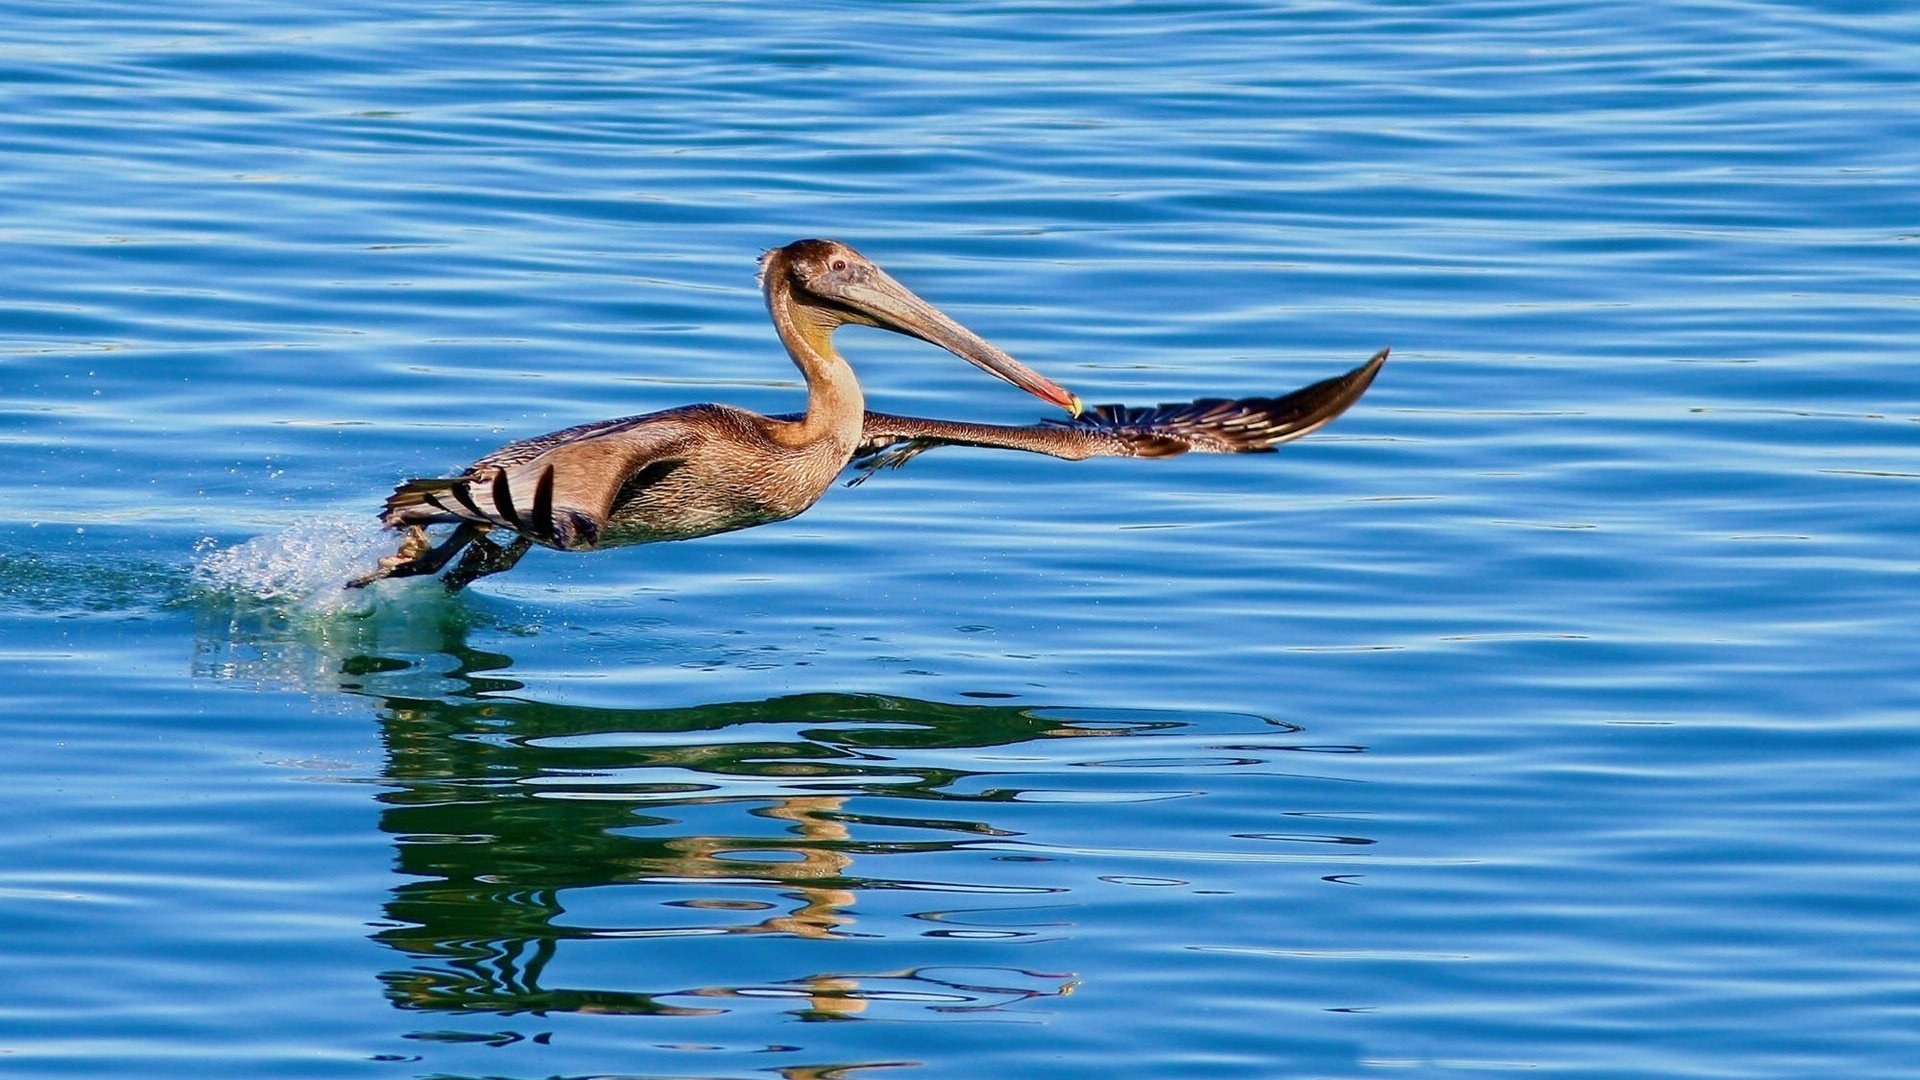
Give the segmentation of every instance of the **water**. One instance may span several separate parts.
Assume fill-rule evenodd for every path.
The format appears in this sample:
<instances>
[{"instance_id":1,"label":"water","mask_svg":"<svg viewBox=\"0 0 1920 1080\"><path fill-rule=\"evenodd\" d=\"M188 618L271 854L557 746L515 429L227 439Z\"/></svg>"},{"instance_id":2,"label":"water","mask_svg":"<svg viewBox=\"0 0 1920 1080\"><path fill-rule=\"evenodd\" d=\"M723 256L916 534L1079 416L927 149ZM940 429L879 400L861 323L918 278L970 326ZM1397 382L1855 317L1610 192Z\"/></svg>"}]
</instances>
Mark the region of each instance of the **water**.
<instances>
[{"instance_id":1,"label":"water","mask_svg":"<svg viewBox=\"0 0 1920 1080\"><path fill-rule=\"evenodd\" d=\"M1900 5L1696 3L701 5L364 2L299 9L211 3L0 3L0 224L9 267L0 312L0 651L7 672L0 872L0 1073L10 1077L1476 1076L1521 1069L1569 1077L1909 1077L1920 1050L1917 668L1920 375L1915 374L1920 19ZM1074 463L944 449L771 528L580 558L541 552L454 600L419 582L346 597L331 588L380 552L370 513L397 479L453 468L504 441L586 420L709 399L786 412L802 394L753 290L756 253L806 234L844 238L983 335L1097 403L1281 392L1395 348L1378 384L1346 418L1277 456ZM841 335L877 409L1024 423L1045 407L916 342L858 329Z\"/></svg>"}]
</instances>

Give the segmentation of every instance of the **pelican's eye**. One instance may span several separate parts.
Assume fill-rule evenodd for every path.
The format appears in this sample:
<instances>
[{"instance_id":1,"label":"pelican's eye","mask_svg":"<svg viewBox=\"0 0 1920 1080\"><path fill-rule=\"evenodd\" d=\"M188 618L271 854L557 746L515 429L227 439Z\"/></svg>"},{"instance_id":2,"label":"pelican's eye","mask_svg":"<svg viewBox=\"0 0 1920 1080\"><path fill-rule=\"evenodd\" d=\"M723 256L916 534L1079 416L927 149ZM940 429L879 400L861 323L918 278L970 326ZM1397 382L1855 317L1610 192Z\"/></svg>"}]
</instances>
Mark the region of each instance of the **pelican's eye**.
<instances>
[{"instance_id":1,"label":"pelican's eye","mask_svg":"<svg viewBox=\"0 0 1920 1080\"><path fill-rule=\"evenodd\" d=\"M848 262L843 258L836 257L830 261L830 269L836 272L845 272L848 268Z\"/></svg>"}]
</instances>

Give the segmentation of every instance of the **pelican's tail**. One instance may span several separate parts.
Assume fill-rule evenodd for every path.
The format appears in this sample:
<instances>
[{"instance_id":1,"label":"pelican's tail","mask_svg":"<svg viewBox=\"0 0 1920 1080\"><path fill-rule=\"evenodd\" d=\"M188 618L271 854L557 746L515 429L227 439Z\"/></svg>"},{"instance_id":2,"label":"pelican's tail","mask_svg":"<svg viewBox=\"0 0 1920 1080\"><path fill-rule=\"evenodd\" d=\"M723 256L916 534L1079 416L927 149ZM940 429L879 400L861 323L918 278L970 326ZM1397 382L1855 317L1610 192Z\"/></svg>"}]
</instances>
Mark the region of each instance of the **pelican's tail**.
<instances>
[{"instance_id":1,"label":"pelican's tail","mask_svg":"<svg viewBox=\"0 0 1920 1080\"><path fill-rule=\"evenodd\" d=\"M457 493L464 494L468 478L428 478L409 480L401 484L386 501L381 516L383 524L390 528L454 523L472 520L486 520L478 511L462 514Z\"/></svg>"}]
</instances>

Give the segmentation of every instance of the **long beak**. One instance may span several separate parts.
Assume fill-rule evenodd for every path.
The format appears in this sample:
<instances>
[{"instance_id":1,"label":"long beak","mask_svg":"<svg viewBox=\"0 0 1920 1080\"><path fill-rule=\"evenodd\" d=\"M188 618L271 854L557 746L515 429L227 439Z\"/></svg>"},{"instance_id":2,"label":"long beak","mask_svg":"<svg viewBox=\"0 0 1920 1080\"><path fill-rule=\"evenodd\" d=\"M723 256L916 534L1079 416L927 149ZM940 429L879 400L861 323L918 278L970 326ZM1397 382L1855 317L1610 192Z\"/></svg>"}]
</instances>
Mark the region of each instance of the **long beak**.
<instances>
[{"instance_id":1,"label":"long beak","mask_svg":"<svg viewBox=\"0 0 1920 1080\"><path fill-rule=\"evenodd\" d=\"M841 301L874 320L875 325L930 342L972 363L991 374L1079 416L1084 407L1078 396L1023 364L970 331L875 267L867 280L847 289Z\"/></svg>"}]
</instances>

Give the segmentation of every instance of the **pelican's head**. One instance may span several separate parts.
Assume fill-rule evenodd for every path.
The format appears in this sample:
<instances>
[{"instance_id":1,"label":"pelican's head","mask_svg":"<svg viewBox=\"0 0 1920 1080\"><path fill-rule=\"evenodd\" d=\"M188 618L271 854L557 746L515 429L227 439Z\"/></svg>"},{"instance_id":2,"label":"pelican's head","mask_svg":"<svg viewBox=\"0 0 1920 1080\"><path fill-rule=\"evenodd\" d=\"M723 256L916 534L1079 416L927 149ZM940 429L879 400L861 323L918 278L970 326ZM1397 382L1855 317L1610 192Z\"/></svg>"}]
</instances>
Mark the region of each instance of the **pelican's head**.
<instances>
[{"instance_id":1,"label":"pelican's head","mask_svg":"<svg viewBox=\"0 0 1920 1080\"><path fill-rule=\"evenodd\" d=\"M851 247L833 240L805 239L764 253L759 271L771 305L778 297L806 309L813 320L829 328L848 323L874 326L921 339L942 348L1011 383L1078 416L1083 407L1078 397L985 341L906 288Z\"/></svg>"}]
</instances>

